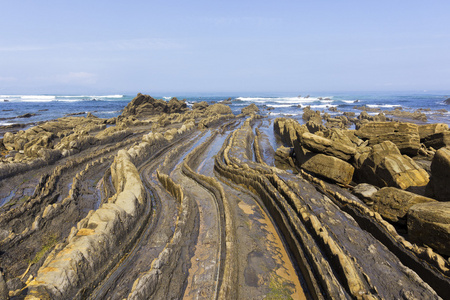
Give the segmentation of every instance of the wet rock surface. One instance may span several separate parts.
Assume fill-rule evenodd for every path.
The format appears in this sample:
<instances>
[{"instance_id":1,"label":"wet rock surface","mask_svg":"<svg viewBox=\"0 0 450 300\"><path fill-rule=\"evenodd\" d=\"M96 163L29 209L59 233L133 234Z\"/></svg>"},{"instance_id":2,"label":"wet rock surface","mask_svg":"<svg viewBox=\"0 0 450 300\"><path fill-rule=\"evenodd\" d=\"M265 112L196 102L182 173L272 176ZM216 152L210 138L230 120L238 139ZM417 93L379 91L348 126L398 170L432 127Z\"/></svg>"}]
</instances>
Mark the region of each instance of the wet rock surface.
<instances>
[{"instance_id":1,"label":"wet rock surface","mask_svg":"<svg viewBox=\"0 0 450 300\"><path fill-rule=\"evenodd\" d=\"M244 108L241 115L234 116L227 104L196 103L190 110L184 102L176 99L166 101L139 94L126 107L122 115L112 120L101 119L90 113L80 117L71 116L44 123L19 132L8 131L1 140L0 185L0 297L15 299L291 299L445 299L450 297L449 224L445 184L448 180L448 148L433 149L422 144L428 137L449 132L445 124L418 125L409 123L388 122L385 116L332 118L305 107L304 112L305 125L286 118L271 119L260 116L254 106ZM349 122L360 122L356 131L347 129ZM412 189L427 191L427 196L411 193ZM428 163L431 177L422 167Z\"/></svg>"}]
</instances>

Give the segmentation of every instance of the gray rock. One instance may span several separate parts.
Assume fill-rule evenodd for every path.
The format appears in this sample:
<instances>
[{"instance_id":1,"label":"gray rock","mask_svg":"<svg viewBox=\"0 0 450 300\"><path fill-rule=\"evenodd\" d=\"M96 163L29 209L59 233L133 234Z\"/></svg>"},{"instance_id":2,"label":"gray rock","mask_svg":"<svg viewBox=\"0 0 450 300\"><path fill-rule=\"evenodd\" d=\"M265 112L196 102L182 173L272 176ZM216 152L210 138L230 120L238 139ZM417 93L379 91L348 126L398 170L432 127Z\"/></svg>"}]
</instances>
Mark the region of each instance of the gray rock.
<instances>
[{"instance_id":1,"label":"gray rock","mask_svg":"<svg viewBox=\"0 0 450 300\"><path fill-rule=\"evenodd\" d=\"M361 199L368 204L372 204L373 202L370 198L380 189L375 186L367 183L361 183L354 187L352 193L356 196Z\"/></svg>"}]
</instances>

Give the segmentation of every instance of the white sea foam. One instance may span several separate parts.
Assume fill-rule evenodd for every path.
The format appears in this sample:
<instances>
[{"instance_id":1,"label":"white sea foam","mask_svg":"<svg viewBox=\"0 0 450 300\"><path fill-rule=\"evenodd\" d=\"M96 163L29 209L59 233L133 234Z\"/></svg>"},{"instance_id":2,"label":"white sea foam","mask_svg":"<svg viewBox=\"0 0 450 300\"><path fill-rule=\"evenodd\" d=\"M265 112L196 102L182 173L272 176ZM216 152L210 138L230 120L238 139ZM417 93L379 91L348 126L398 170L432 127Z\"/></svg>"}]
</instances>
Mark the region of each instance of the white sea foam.
<instances>
[{"instance_id":1,"label":"white sea foam","mask_svg":"<svg viewBox=\"0 0 450 300\"><path fill-rule=\"evenodd\" d=\"M268 113L272 116L279 116L277 115L286 116L298 116L304 114L302 113L280 113L274 112L270 112Z\"/></svg>"},{"instance_id":2,"label":"white sea foam","mask_svg":"<svg viewBox=\"0 0 450 300\"><path fill-rule=\"evenodd\" d=\"M125 96L123 95L90 95L85 97L94 98L103 98L101 99L106 98L122 98Z\"/></svg>"},{"instance_id":3,"label":"white sea foam","mask_svg":"<svg viewBox=\"0 0 450 300\"><path fill-rule=\"evenodd\" d=\"M249 102L264 103L273 102L278 103L282 103L299 104L312 102L316 101L320 101L319 100L318 98L310 97L307 98L303 97L238 97L237 100Z\"/></svg>"},{"instance_id":4,"label":"white sea foam","mask_svg":"<svg viewBox=\"0 0 450 300\"><path fill-rule=\"evenodd\" d=\"M21 96L22 99L26 99L39 100L52 100L56 98L56 96L40 95L25 95Z\"/></svg>"},{"instance_id":5,"label":"white sea foam","mask_svg":"<svg viewBox=\"0 0 450 300\"><path fill-rule=\"evenodd\" d=\"M373 108L388 108L401 107L401 105L391 105L385 104L381 105L369 104L366 106Z\"/></svg>"},{"instance_id":6,"label":"white sea foam","mask_svg":"<svg viewBox=\"0 0 450 300\"><path fill-rule=\"evenodd\" d=\"M294 105L290 104L268 104L265 106L277 108L282 108L291 107Z\"/></svg>"},{"instance_id":7,"label":"white sea foam","mask_svg":"<svg viewBox=\"0 0 450 300\"><path fill-rule=\"evenodd\" d=\"M310 105L311 110L312 109L317 108L315 109L319 109L323 108L321 109L332 107L337 107L338 105L327 104L323 104L321 105Z\"/></svg>"},{"instance_id":8,"label":"white sea foam","mask_svg":"<svg viewBox=\"0 0 450 300\"><path fill-rule=\"evenodd\" d=\"M341 100L342 102L350 104L355 103L355 100Z\"/></svg>"}]
</instances>

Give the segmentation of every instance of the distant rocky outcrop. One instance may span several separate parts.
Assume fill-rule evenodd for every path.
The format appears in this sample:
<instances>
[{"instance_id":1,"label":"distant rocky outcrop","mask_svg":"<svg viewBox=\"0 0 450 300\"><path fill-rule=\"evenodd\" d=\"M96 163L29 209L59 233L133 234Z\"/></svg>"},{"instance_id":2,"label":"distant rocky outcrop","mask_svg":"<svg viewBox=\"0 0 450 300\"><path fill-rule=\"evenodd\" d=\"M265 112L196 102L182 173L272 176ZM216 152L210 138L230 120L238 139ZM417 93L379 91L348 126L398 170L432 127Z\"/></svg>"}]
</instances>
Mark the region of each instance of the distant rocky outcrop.
<instances>
[{"instance_id":1,"label":"distant rocky outcrop","mask_svg":"<svg viewBox=\"0 0 450 300\"><path fill-rule=\"evenodd\" d=\"M193 104L192 109L194 110L198 110L203 111L207 109L209 105L206 101L200 101L202 102L197 102Z\"/></svg>"},{"instance_id":2,"label":"distant rocky outcrop","mask_svg":"<svg viewBox=\"0 0 450 300\"><path fill-rule=\"evenodd\" d=\"M217 114L222 115L232 114L231 108L229 106L219 103L218 103L208 106L207 110L207 113L213 113Z\"/></svg>"},{"instance_id":3,"label":"distant rocky outcrop","mask_svg":"<svg viewBox=\"0 0 450 300\"><path fill-rule=\"evenodd\" d=\"M444 103L448 105L450 105L450 98L446 98L448 99L444 100Z\"/></svg>"},{"instance_id":4,"label":"distant rocky outcrop","mask_svg":"<svg viewBox=\"0 0 450 300\"><path fill-rule=\"evenodd\" d=\"M177 98L173 98L168 102L161 99L155 99L148 95L144 95L140 93L124 108L121 116L126 117L130 116L143 117L154 115L162 113L180 113L189 110L185 101L179 100Z\"/></svg>"},{"instance_id":5,"label":"distant rocky outcrop","mask_svg":"<svg viewBox=\"0 0 450 300\"><path fill-rule=\"evenodd\" d=\"M245 115L250 115L250 114L259 112L259 108L253 103L249 105L250 106L244 107L241 111L241 113Z\"/></svg>"}]
</instances>

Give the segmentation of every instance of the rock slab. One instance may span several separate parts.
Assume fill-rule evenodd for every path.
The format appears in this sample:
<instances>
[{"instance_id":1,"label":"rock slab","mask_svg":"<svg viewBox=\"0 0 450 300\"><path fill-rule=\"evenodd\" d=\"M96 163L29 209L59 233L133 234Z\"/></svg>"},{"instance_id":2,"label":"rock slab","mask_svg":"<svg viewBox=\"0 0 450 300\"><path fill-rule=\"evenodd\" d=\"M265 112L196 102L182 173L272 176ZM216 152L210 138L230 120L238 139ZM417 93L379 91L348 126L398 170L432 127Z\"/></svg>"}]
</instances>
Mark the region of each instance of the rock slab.
<instances>
[{"instance_id":1,"label":"rock slab","mask_svg":"<svg viewBox=\"0 0 450 300\"><path fill-rule=\"evenodd\" d=\"M317 154L312 157L300 166L301 168L307 171L315 174L332 180L338 183L345 184L349 184L352 180L354 170L353 166L346 162L338 158L322 154Z\"/></svg>"},{"instance_id":2,"label":"rock slab","mask_svg":"<svg viewBox=\"0 0 450 300\"><path fill-rule=\"evenodd\" d=\"M424 244L431 247L441 254L450 256L450 202L437 202L433 203L424 203L415 205L411 207L408 213L408 234L411 240L415 242L415 243Z\"/></svg>"},{"instance_id":3,"label":"rock slab","mask_svg":"<svg viewBox=\"0 0 450 300\"><path fill-rule=\"evenodd\" d=\"M427 187L427 194L432 197L440 201L450 201L450 147L442 148L438 150L433 158L431 166L431 178L429 183Z\"/></svg>"},{"instance_id":4,"label":"rock slab","mask_svg":"<svg viewBox=\"0 0 450 300\"><path fill-rule=\"evenodd\" d=\"M408 212L409 208L416 204L421 203L437 202L436 200L418 195L410 192L395 188L391 187L386 187L381 189L372 196L373 204L372 208L379 213L385 218L393 222L397 222L401 219L405 219Z\"/></svg>"}]
</instances>

